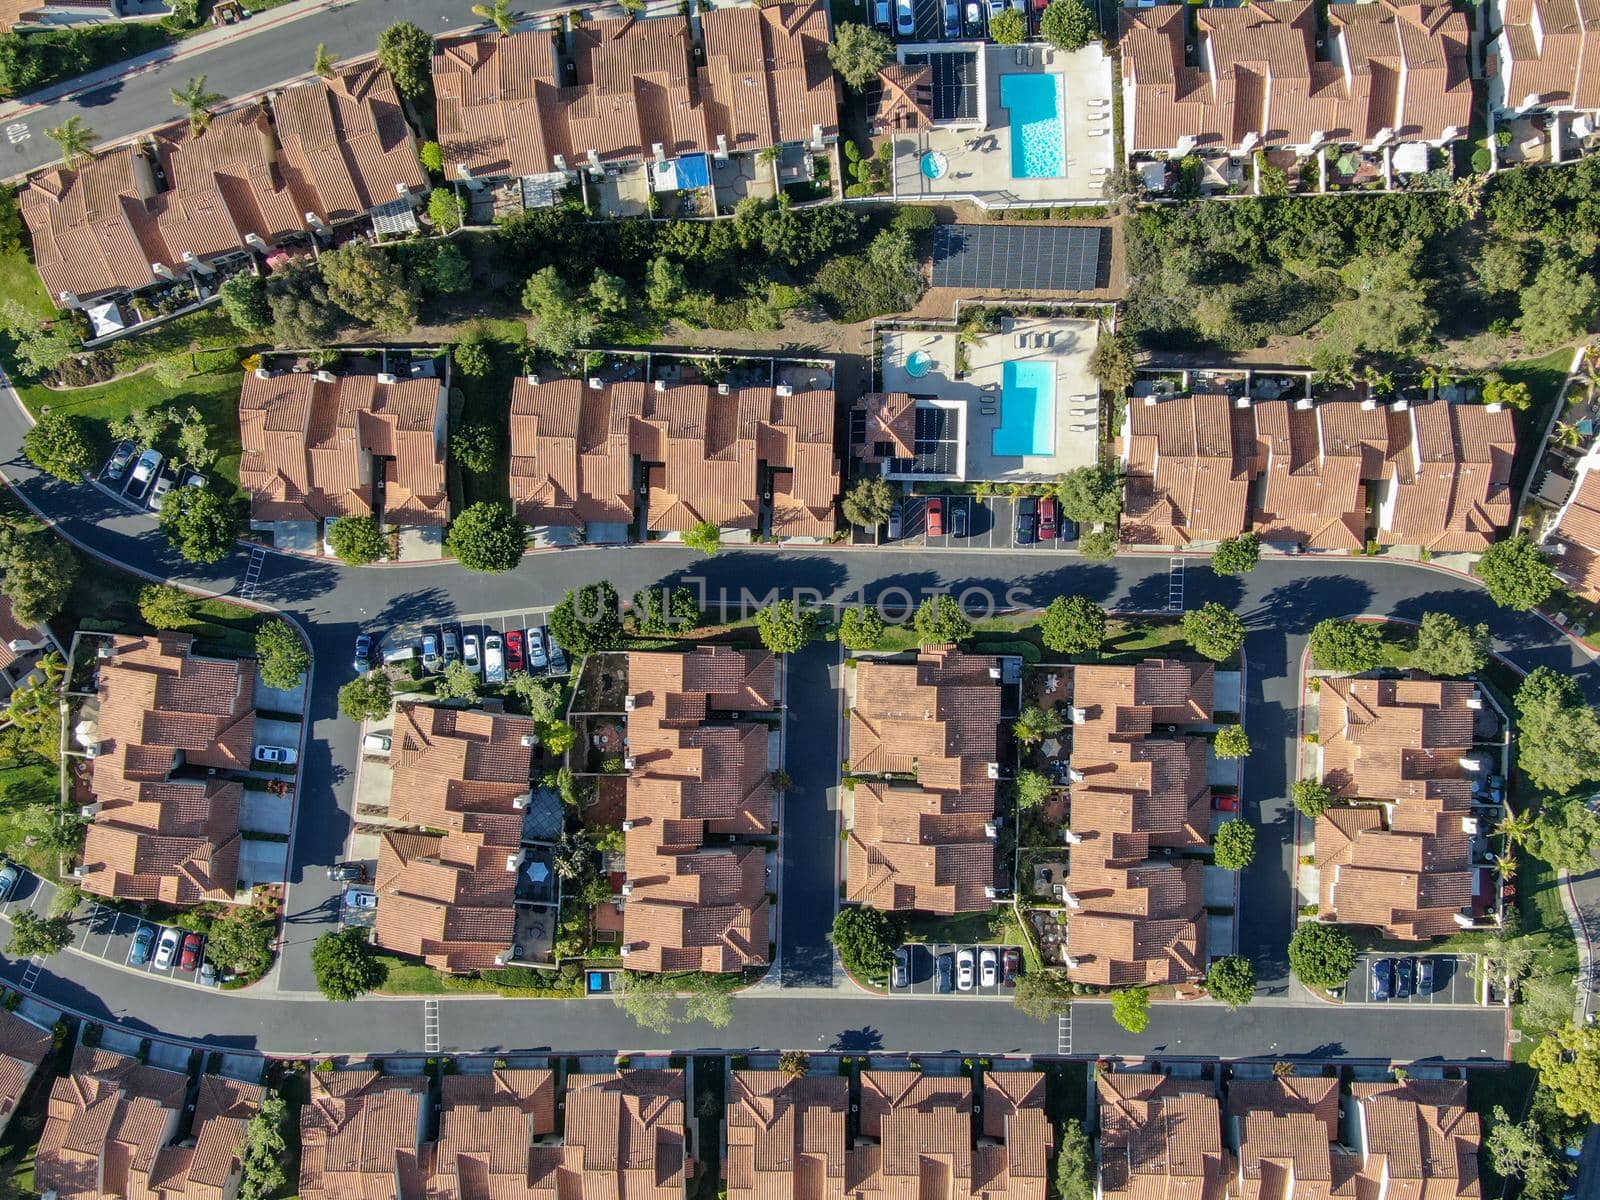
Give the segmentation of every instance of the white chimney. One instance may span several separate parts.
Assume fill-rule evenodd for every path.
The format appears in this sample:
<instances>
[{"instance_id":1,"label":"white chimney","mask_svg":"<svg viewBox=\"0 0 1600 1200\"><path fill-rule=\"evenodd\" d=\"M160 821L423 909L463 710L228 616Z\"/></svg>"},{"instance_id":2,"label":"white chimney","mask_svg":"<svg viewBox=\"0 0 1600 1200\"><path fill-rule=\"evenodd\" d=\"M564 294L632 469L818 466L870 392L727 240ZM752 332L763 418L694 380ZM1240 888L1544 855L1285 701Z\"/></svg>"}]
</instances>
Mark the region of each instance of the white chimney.
<instances>
[{"instance_id":1,"label":"white chimney","mask_svg":"<svg viewBox=\"0 0 1600 1200\"><path fill-rule=\"evenodd\" d=\"M731 390L730 387L727 383L717 383L717 393L720 395L729 395Z\"/></svg>"},{"instance_id":2,"label":"white chimney","mask_svg":"<svg viewBox=\"0 0 1600 1200\"><path fill-rule=\"evenodd\" d=\"M503 951L496 954L494 961L497 966L505 966L509 961L510 951Z\"/></svg>"},{"instance_id":3,"label":"white chimney","mask_svg":"<svg viewBox=\"0 0 1600 1200\"><path fill-rule=\"evenodd\" d=\"M83 819L88 820L92 819L99 811L99 806L97 802L80 806L80 815Z\"/></svg>"},{"instance_id":4,"label":"white chimney","mask_svg":"<svg viewBox=\"0 0 1600 1200\"><path fill-rule=\"evenodd\" d=\"M1148 394L1143 399L1145 406L1155 406L1159 399L1153 394Z\"/></svg>"},{"instance_id":5,"label":"white chimney","mask_svg":"<svg viewBox=\"0 0 1600 1200\"><path fill-rule=\"evenodd\" d=\"M1069 713L1072 724L1081 724L1086 722L1087 718L1087 709L1075 705L1070 708Z\"/></svg>"},{"instance_id":6,"label":"white chimney","mask_svg":"<svg viewBox=\"0 0 1600 1200\"><path fill-rule=\"evenodd\" d=\"M1469 709L1480 710L1483 708L1483 700L1481 694L1475 693L1466 701L1466 705Z\"/></svg>"},{"instance_id":7,"label":"white chimney","mask_svg":"<svg viewBox=\"0 0 1600 1200\"><path fill-rule=\"evenodd\" d=\"M1307 398L1303 398L1296 401L1295 406L1296 410L1303 411L1311 410L1314 406L1313 400Z\"/></svg>"},{"instance_id":8,"label":"white chimney","mask_svg":"<svg viewBox=\"0 0 1600 1200\"><path fill-rule=\"evenodd\" d=\"M1081 837L1074 832L1069 828L1064 827L1062 831L1063 837L1063 842L1068 845L1078 845L1082 841Z\"/></svg>"},{"instance_id":9,"label":"white chimney","mask_svg":"<svg viewBox=\"0 0 1600 1200\"><path fill-rule=\"evenodd\" d=\"M1081 902L1071 890L1063 890L1061 894L1064 901L1069 908L1075 910L1081 908Z\"/></svg>"},{"instance_id":10,"label":"white chimney","mask_svg":"<svg viewBox=\"0 0 1600 1200\"><path fill-rule=\"evenodd\" d=\"M254 373L256 378L261 379L267 379L271 377L271 373L267 368L258 366Z\"/></svg>"},{"instance_id":11,"label":"white chimney","mask_svg":"<svg viewBox=\"0 0 1600 1200\"><path fill-rule=\"evenodd\" d=\"M664 393L667 389L667 381L659 378L654 381L655 390L659 393Z\"/></svg>"},{"instance_id":12,"label":"white chimney","mask_svg":"<svg viewBox=\"0 0 1600 1200\"><path fill-rule=\"evenodd\" d=\"M391 385L397 383L397 378L394 374L387 372L379 372L376 377L379 384L384 385Z\"/></svg>"},{"instance_id":13,"label":"white chimney","mask_svg":"<svg viewBox=\"0 0 1600 1200\"><path fill-rule=\"evenodd\" d=\"M1468 914L1458 912L1452 914L1454 920L1458 927L1465 929L1473 927L1473 918Z\"/></svg>"},{"instance_id":14,"label":"white chimney","mask_svg":"<svg viewBox=\"0 0 1600 1200\"><path fill-rule=\"evenodd\" d=\"M176 280L176 275L166 264L158 262L151 262L150 267L153 274L162 278L169 280Z\"/></svg>"},{"instance_id":15,"label":"white chimney","mask_svg":"<svg viewBox=\"0 0 1600 1200\"><path fill-rule=\"evenodd\" d=\"M603 381L597 377L589 377L587 381L588 388L592 390L599 390L603 389Z\"/></svg>"},{"instance_id":16,"label":"white chimney","mask_svg":"<svg viewBox=\"0 0 1600 1200\"><path fill-rule=\"evenodd\" d=\"M1479 832L1479 823L1476 818L1469 816L1464 816L1461 820L1461 826L1462 832L1468 835L1477 835Z\"/></svg>"},{"instance_id":17,"label":"white chimney","mask_svg":"<svg viewBox=\"0 0 1600 1200\"><path fill-rule=\"evenodd\" d=\"M1496 402L1485 406L1487 412L1492 413L1499 413L1504 411L1504 404Z\"/></svg>"},{"instance_id":18,"label":"white chimney","mask_svg":"<svg viewBox=\"0 0 1600 1200\"><path fill-rule=\"evenodd\" d=\"M513 798L513 806L514 810L519 811L525 810L531 802L531 792L526 792L520 794Z\"/></svg>"},{"instance_id":19,"label":"white chimney","mask_svg":"<svg viewBox=\"0 0 1600 1200\"><path fill-rule=\"evenodd\" d=\"M1070 782L1077 783L1083 782L1085 775L1083 771L1075 767L1068 767L1068 776Z\"/></svg>"},{"instance_id":20,"label":"white chimney","mask_svg":"<svg viewBox=\"0 0 1600 1200\"><path fill-rule=\"evenodd\" d=\"M335 377L333 373L324 369L319 369L312 374L315 381L325 383L331 383L335 382Z\"/></svg>"},{"instance_id":21,"label":"white chimney","mask_svg":"<svg viewBox=\"0 0 1600 1200\"><path fill-rule=\"evenodd\" d=\"M521 746L525 748L532 748L538 745L538 738L536 734L529 733L521 736L520 741Z\"/></svg>"},{"instance_id":22,"label":"white chimney","mask_svg":"<svg viewBox=\"0 0 1600 1200\"><path fill-rule=\"evenodd\" d=\"M521 864L523 856L521 851L516 854L507 856L505 868L507 872L515 872Z\"/></svg>"},{"instance_id":23,"label":"white chimney","mask_svg":"<svg viewBox=\"0 0 1600 1200\"><path fill-rule=\"evenodd\" d=\"M987 778L990 780L997 780L1000 776L1000 770L998 762L987 762L986 767Z\"/></svg>"},{"instance_id":24,"label":"white chimney","mask_svg":"<svg viewBox=\"0 0 1600 1200\"><path fill-rule=\"evenodd\" d=\"M1234 406L1237 409L1249 409L1252 405L1251 399L1246 396L1242 396L1235 399Z\"/></svg>"},{"instance_id":25,"label":"white chimney","mask_svg":"<svg viewBox=\"0 0 1600 1200\"><path fill-rule=\"evenodd\" d=\"M1372 411L1376 409L1377 403L1375 399L1369 396L1360 402L1360 408L1364 411Z\"/></svg>"},{"instance_id":26,"label":"white chimney","mask_svg":"<svg viewBox=\"0 0 1600 1200\"><path fill-rule=\"evenodd\" d=\"M621 946L620 954L625 957L638 952L644 949L643 943L626 943Z\"/></svg>"},{"instance_id":27,"label":"white chimney","mask_svg":"<svg viewBox=\"0 0 1600 1200\"><path fill-rule=\"evenodd\" d=\"M466 163L458 163L456 169L457 176L463 180L471 180L472 177L470 169Z\"/></svg>"},{"instance_id":28,"label":"white chimney","mask_svg":"<svg viewBox=\"0 0 1600 1200\"><path fill-rule=\"evenodd\" d=\"M1463 756L1458 759L1459 765L1466 771L1475 773L1481 771L1482 767L1480 760L1473 756Z\"/></svg>"},{"instance_id":29,"label":"white chimney","mask_svg":"<svg viewBox=\"0 0 1600 1200\"><path fill-rule=\"evenodd\" d=\"M622 832L626 833L632 830L635 826L635 822L629 819L625 819L621 823L620 827Z\"/></svg>"},{"instance_id":30,"label":"white chimney","mask_svg":"<svg viewBox=\"0 0 1600 1200\"><path fill-rule=\"evenodd\" d=\"M244 239L247 245L254 249L264 253L268 251L269 248L266 242L256 232L246 232Z\"/></svg>"},{"instance_id":31,"label":"white chimney","mask_svg":"<svg viewBox=\"0 0 1600 1200\"><path fill-rule=\"evenodd\" d=\"M987 886L984 888L986 899L993 900L997 899L997 890L992 886Z\"/></svg>"},{"instance_id":32,"label":"white chimney","mask_svg":"<svg viewBox=\"0 0 1600 1200\"><path fill-rule=\"evenodd\" d=\"M625 770L630 771L634 769L636 765L636 758L630 755L623 758L623 765Z\"/></svg>"},{"instance_id":33,"label":"white chimney","mask_svg":"<svg viewBox=\"0 0 1600 1200\"><path fill-rule=\"evenodd\" d=\"M1409 407L1408 402L1403 399L1397 399L1390 405L1391 411L1398 412L1402 412L1407 411Z\"/></svg>"},{"instance_id":34,"label":"white chimney","mask_svg":"<svg viewBox=\"0 0 1600 1200\"><path fill-rule=\"evenodd\" d=\"M1002 672L1000 666L996 665L988 668L988 678L998 681L1002 678Z\"/></svg>"},{"instance_id":35,"label":"white chimney","mask_svg":"<svg viewBox=\"0 0 1600 1200\"><path fill-rule=\"evenodd\" d=\"M528 386L538 387L540 383L540 376L537 374L529 374L525 376L525 380Z\"/></svg>"},{"instance_id":36,"label":"white chimney","mask_svg":"<svg viewBox=\"0 0 1600 1200\"><path fill-rule=\"evenodd\" d=\"M634 889L634 884L630 881L626 881L621 885L620 894L624 896L628 896L632 894Z\"/></svg>"},{"instance_id":37,"label":"white chimney","mask_svg":"<svg viewBox=\"0 0 1600 1200\"><path fill-rule=\"evenodd\" d=\"M304 215L306 223L313 229L320 232L326 231L327 227L325 223L319 215L314 212L307 211Z\"/></svg>"},{"instance_id":38,"label":"white chimney","mask_svg":"<svg viewBox=\"0 0 1600 1200\"><path fill-rule=\"evenodd\" d=\"M1078 968L1081 965L1079 960L1073 957L1069 954L1064 954L1062 958L1063 963L1069 970Z\"/></svg>"},{"instance_id":39,"label":"white chimney","mask_svg":"<svg viewBox=\"0 0 1600 1200\"><path fill-rule=\"evenodd\" d=\"M793 397L793 387L787 384L778 384L775 388L775 394L779 397Z\"/></svg>"},{"instance_id":40,"label":"white chimney","mask_svg":"<svg viewBox=\"0 0 1600 1200\"><path fill-rule=\"evenodd\" d=\"M724 134L718 134L716 140L716 147L715 156L718 160L725 161L729 158L729 151L727 139Z\"/></svg>"},{"instance_id":41,"label":"white chimney","mask_svg":"<svg viewBox=\"0 0 1600 1200\"><path fill-rule=\"evenodd\" d=\"M997 840L998 836L998 825L994 822L985 822L985 835L988 840Z\"/></svg>"},{"instance_id":42,"label":"white chimney","mask_svg":"<svg viewBox=\"0 0 1600 1200\"><path fill-rule=\"evenodd\" d=\"M624 712L632 712L636 710L637 699L636 695L630 693L625 696L624 701Z\"/></svg>"}]
</instances>

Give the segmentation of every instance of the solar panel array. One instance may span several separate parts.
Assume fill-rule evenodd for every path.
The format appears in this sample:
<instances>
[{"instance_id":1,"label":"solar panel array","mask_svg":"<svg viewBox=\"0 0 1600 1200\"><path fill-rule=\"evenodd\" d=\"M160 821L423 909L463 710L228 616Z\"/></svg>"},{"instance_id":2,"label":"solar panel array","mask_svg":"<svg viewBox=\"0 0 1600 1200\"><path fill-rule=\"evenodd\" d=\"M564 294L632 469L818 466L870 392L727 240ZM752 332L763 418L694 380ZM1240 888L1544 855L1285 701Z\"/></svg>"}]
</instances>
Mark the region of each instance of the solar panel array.
<instances>
[{"instance_id":1,"label":"solar panel array","mask_svg":"<svg viewBox=\"0 0 1600 1200\"><path fill-rule=\"evenodd\" d=\"M931 69L932 101L933 116L936 122L971 121L979 116L978 93L979 72L976 52L970 51L936 51L906 55L905 62L908 66L929 65Z\"/></svg>"},{"instance_id":2,"label":"solar panel array","mask_svg":"<svg viewBox=\"0 0 1600 1200\"><path fill-rule=\"evenodd\" d=\"M932 281L934 287L1003 289L1029 291L1089 291L1101 286L1101 279L1109 264L1102 264L1102 255L1108 245L1106 228L1090 226L1058 226L1016 225L1000 226L940 225L935 228Z\"/></svg>"}]
</instances>

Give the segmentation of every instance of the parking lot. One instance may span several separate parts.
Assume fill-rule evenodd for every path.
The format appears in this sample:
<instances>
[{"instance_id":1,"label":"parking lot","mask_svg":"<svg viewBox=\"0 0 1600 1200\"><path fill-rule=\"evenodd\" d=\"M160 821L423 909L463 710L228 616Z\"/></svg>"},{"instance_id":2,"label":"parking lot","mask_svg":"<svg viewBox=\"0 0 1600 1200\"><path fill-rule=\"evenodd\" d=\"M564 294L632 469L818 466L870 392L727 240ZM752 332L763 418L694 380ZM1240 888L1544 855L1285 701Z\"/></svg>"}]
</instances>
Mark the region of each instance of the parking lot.
<instances>
[{"instance_id":1,"label":"parking lot","mask_svg":"<svg viewBox=\"0 0 1600 1200\"><path fill-rule=\"evenodd\" d=\"M897 0L887 0L887 30L897 41L909 43L928 43L942 41L972 41L987 38L991 6L987 0L910 0L916 29L913 33L901 34ZM1030 17L1030 26L1036 26L1037 14ZM884 16L880 7L877 18Z\"/></svg>"},{"instance_id":2,"label":"parking lot","mask_svg":"<svg viewBox=\"0 0 1600 1200\"><path fill-rule=\"evenodd\" d=\"M400 625L383 632L381 654L408 645L420 645L423 635L430 632L438 636L445 627L455 628L462 639L469 635L476 635L481 648L484 637L493 632L503 639L509 632L545 627L549 608L543 608L437 619ZM541 669L528 664L528 668L535 674L562 673L549 666ZM569 654L566 671L571 670L572 662ZM507 670L515 669L508 659Z\"/></svg>"},{"instance_id":3,"label":"parking lot","mask_svg":"<svg viewBox=\"0 0 1600 1200\"><path fill-rule=\"evenodd\" d=\"M123 450L133 451L132 443L120 443L112 457L107 459L96 478L101 484L115 492L126 503L135 508L156 507L163 496L179 483L180 479L203 486L207 478L192 466L167 460L156 461L153 473L139 453L133 453L124 461Z\"/></svg>"},{"instance_id":4,"label":"parking lot","mask_svg":"<svg viewBox=\"0 0 1600 1200\"><path fill-rule=\"evenodd\" d=\"M1370 953L1361 955L1350 977L1345 996L1347 1003L1377 1003L1423 1005L1477 1005L1478 985L1472 970L1475 956L1447 954L1415 955ZM1433 991L1423 995L1418 987L1407 997L1390 996L1387 1000L1372 1000L1372 962L1387 959L1396 964L1408 957L1420 962L1425 958L1432 961L1435 974Z\"/></svg>"},{"instance_id":5,"label":"parking lot","mask_svg":"<svg viewBox=\"0 0 1600 1200\"><path fill-rule=\"evenodd\" d=\"M901 501L902 523L901 536L888 544L944 548L1014 548L1045 551L1073 546L1076 532L1068 521L1055 538L1041 540L1036 536L1030 542L1019 544L1016 540L1016 517L1017 499L1009 497L980 498L966 494L937 497L942 505L942 534L929 534L928 502L936 497L910 496Z\"/></svg>"},{"instance_id":6,"label":"parking lot","mask_svg":"<svg viewBox=\"0 0 1600 1200\"><path fill-rule=\"evenodd\" d=\"M893 988L891 979L891 990L900 995L939 995L936 965L939 956L948 953L952 960L952 980L954 980L955 958L963 950L972 949L975 958L974 987L968 992L956 991L953 984L951 994L980 998L1009 1000L1014 994L1014 988L1006 988L1003 983L1003 969L997 969L997 983L988 987L983 987L978 961L985 950L993 950L999 959L999 966L1003 967L1006 950L1017 948L1000 945L967 945L943 943L912 943L902 947L908 954L909 985L904 988Z\"/></svg>"}]
</instances>

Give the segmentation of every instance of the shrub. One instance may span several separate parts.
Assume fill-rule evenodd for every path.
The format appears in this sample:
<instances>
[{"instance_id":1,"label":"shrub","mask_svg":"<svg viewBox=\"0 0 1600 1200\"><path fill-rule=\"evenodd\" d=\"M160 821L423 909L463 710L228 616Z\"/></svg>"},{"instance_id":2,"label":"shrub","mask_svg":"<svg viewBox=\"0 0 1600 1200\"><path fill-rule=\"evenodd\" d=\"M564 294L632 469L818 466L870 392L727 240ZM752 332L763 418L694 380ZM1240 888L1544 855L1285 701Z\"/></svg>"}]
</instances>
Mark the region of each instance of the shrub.
<instances>
[{"instance_id":1,"label":"shrub","mask_svg":"<svg viewBox=\"0 0 1600 1200\"><path fill-rule=\"evenodd\" d=\"M870 980L886 980L893 963L893 953L902 940L899 924L890 914L878 909L861 906L841 907L835 918L830 936L847 970L853 975Z\"/></svg>"},{"instance_id":2,"label":"shrub","mask_svg":"<svg viewBox=\"0 0 1600 1200\"><path fill-rule=\"evenodd\" d=\"M1355 943L1347 932L1339 926L1311 922L1300 924L1291 939L1288 950L1291 968L1298 979L1307 986L1327 990L1343 988L1356 964L1358 953Z\"/></svg>"}]
</instances>

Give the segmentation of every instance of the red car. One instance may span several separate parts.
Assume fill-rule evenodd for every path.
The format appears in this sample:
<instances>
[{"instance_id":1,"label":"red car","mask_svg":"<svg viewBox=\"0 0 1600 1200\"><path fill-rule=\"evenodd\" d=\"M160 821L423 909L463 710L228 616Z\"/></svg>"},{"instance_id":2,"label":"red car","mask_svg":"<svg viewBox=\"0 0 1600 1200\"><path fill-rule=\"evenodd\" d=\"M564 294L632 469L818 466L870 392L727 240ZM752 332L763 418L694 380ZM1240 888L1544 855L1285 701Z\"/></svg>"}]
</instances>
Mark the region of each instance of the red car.
<instances>
[{"instance_id":1,"label":"red car","mask_svg":"<svg viewBox=\"0 0 1600 1200\"><path fill-rule=\"evenodd\" d=\"M1039 516L1037 533L1040 540L1051 540L1056 538L1058 534L1057 502L1052 496L1040 499L1038 512Z\"/></svg>"},{"instance_id":2,"label":"red car","mask_svg":"<svg viewBox=\"0 0 1600 1200\"><path fill-rule=\"evenodd\" d=\"M524 633L521 629L508 631L505 636L506 658L506 666L509 671L520 671L525 669L525 638Z\"/></svg>"},{"instance_id":3,"label":"red car","mask_svg":"<svg viewBox=\"0 0 1600 1200\"><path fill-rule=\"evenodd\" d=\"M180 960L180 969L184 971L195 971L199 964L203 940L202 936L196 932L189 932L183 941Z\"/></svg>"},{"instance_id":4,"label":"red car","mask_svg":"<svg viewBox=\"0 0 1600 1200\"><path fill-rule=\"evenodd\" d=\"M1006 949L1003 956L1002 979L1002 986L1013 989L1016 985L1016 980L1021 971L1021 953L1019 949L1013 947Z\"/></svg>"},{"instance_id":5,"label":"red car","mask_svg":"<svg viewBox=\"0 0 1600 1200\"><path fill-rule=\"evenodd\" d=\"M1211 799L1213 809L1217 811L1235 813L1239 811L1239 797L1235 794L1213 792Z\"/></svg>"},{"instance_id":6,"label":"red car","mask_svg":"<svg viewBox=\"0 0 1600 1200\"><path fill-rule=\"evenodd\" d=\"M943 499L939 497L929 498L926 507L926 513L927 535L932 536L942 536L944 532L944 510Z\"/></svg>"}]
</instances>

